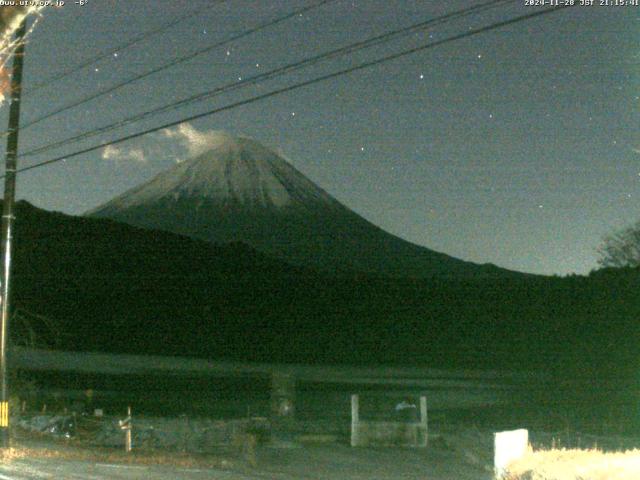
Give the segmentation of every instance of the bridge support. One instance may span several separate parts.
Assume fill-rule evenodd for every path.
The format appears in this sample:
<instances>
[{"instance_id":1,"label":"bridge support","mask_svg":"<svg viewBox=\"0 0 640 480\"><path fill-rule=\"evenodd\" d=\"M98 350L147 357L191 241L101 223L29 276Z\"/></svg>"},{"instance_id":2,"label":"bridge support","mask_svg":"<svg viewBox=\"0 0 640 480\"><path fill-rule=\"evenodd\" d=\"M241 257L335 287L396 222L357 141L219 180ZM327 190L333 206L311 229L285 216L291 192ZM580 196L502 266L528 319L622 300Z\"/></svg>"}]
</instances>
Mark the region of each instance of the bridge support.
<instances>
[{"instance_id":1,"label":"bridge support","mask_svg":"<svg viewBox=\"0 0 640 480\"><path fill-rule=\"evenodd\" d=\"M276 435L290 431L294 425L295 417L295 377L290 374L275 372L272 376L271 403L271 414L272 430Z\"/></svg>"}]
</instances>

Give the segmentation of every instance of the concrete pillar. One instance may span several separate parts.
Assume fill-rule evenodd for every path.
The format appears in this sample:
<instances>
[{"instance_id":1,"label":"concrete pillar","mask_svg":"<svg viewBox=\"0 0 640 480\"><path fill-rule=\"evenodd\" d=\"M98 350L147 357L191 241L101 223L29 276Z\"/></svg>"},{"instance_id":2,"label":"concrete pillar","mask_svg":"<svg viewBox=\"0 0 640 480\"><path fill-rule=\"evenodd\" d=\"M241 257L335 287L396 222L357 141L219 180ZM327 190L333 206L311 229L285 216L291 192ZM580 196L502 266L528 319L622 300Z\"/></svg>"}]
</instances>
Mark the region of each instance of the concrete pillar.
<instances>
[{"instance_id":1,"label":"concrete pillar","mask_svg":"<svg viewBox=\"0 0 640 480\"><path fill-rule=\"evenodd\" d=\"M359 396L356 394L352 394L351 397L351 446L355 447L360 445L360 438L359 434L360 430L359 415Z\"/></svg>"},{"instance_id":2,"label":"concrete pillar","mask_svg":"<svg viewBox=\"0 0 640 480\"><path fill-rule=\"evenodd\" d=\"M420 396L420 425L421 435L419 443L418 441L418 446L426 447L428 442L428 419L427 404L427 400L425 396Z\"/></svg>"},{"instance_id":3,"label":"concrete pillar","mask_svg":"<svg viewBox=\"0 0 640 480\"><path fill-rule=\"evenodd\" d=\"M272 376L271 405L271 416L272 424L275 430L285 430L293 426L295 415L295 376L288 374L275 372Z\"/></svg>"}]
</instances>

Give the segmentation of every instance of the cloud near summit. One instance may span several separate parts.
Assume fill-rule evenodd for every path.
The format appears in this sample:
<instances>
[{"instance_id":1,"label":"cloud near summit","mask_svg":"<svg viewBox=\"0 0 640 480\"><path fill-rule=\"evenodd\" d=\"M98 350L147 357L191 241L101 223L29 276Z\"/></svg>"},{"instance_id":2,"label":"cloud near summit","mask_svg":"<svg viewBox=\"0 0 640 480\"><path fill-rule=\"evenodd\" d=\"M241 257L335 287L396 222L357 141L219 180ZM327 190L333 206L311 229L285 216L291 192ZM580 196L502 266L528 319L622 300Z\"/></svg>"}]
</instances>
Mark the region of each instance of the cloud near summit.
<instances>
[{"instance_id":1,"label":"cloud near summit","mask_svg":"<svg viewBox=\"0 0 640 480\"><path fill-rule=\"evenodd\" d=\"M177 140L186 150L187 158L195 157L225 142L230 138L228 134L217 130L202 131L198 130L189 123L182 123L174 129L166 129L161 132L164 137Z\"/></svg>"},{"instance_id":2,"label":"cloud near summit","mask_svg":"<svg viewBox=\"0 0 640 480\"><path fill-rule=\"evenodd\" d=\"M102 159L107 160L131 160L140 163L146 163L147 159L146 155L142 148L137 147L130 149L120 148L113 145L107 145L102 151Z\"/></svg>"},{"instance_id":3,"label":"cloud near summit","mask_svg":"<svg viewBox=\"0 0 640 480\"><path fill-rule=\"evenodd\" d=\"M233 141L233 137L224 132L215 130L200 131L188 123L183 123L172 129L168 128L156 133L155 141L144 141L135 146L131 147L108 145L103 148L101 152L102 159L117 162L128 161L134 164L147 164L149 160L161 157L169 157L177 163L198 156L207 151ZM159 137L164 141L158 142Z\"/></svg>"}]
</instances>

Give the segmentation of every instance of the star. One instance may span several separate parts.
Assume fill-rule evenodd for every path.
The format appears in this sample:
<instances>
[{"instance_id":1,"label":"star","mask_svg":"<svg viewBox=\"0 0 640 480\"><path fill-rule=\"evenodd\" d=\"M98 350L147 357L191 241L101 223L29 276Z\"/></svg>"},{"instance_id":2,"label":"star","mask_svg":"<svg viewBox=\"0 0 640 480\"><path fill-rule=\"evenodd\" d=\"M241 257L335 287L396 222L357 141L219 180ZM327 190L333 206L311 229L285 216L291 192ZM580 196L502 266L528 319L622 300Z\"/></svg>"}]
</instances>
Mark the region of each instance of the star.
<instances>
[{"instance_id":1,"label":"star","mask_svg":"<svg viewBox=\"0 0 640 480\"><path fill-rule=\"evenodd\" d=\"M363 145L360 149L360 150L364 152L365 149Z\"/></svg>"},{"instance_id":2,"label":"star","mask_svg":"<svg viewBox=\"0 0 640 480\"><path fill-rule=\"evenodd\" d=\"M424 79L424 75L422 74L421 73L419 77L422 81Z\"/></svg>"},{"instance_id":3,"label":"star","mask_svg":"<svg viewBox=\"0 0 640 480\"><path fill-rule=\"evenodd\" d=\"M231 51L229 50L226 51L226 56L230 56L231 55Z\"/></svg>"},{"instance_id":4,"label":"star","mask_svg":"<svg viewBox=\"0 0 640 480\"><path fill-rule=\"evenodd\" d=\"M291 115L292 117L296 115L295 111L290 113L292 114Z\"/></svg>"},{"instance_id":5,"label":"star","mask_svg":"<svg viewBox=\"0 0 640 480\"><path fill-rule=\"evenodd\" d=\"M479 59L483 58L482 57L482 54L478 54L477 57Z\"/></svg>"},{"instance_id":6,"label":"star","mask_svg":"<svg viewBox=\"0 0 640 480\"><path fill-rule=\"evenodd\" d=\"M118 58L119 54L116 52L112 54L114 55L113 56L116 58Z\"/></svg>"}]
</instances>

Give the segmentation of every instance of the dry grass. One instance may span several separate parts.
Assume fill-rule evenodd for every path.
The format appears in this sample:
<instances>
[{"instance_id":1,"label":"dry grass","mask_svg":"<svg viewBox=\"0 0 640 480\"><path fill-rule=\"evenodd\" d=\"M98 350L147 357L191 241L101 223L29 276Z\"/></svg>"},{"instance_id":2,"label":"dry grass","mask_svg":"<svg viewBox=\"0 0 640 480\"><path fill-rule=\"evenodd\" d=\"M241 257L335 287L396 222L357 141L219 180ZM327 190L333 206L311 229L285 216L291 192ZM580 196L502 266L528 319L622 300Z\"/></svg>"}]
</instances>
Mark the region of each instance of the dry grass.
<instances>
[{"instance_id":1,"label":"dry grass","mask_svg":"<svg viewBox=\"0 0 640 480\"><path fill-rule=\"evenodd\" d=\"M606 453L596 449L585 450L575 449L552 449L532 452L510 466L508 480L640 480L640 450L631 450L623 452Z\"/></svg>"},{"instance_id":2,"label":"dry grass","mask_svg":"<svg viewBox=\"0 0 640 480\"><path fill-rule=\"evenodd\" d=\"M21 448L12 447L7 449L0 449L0 463L6 463L10 462L15 459L19 459L20 458L25 457L29 454L25 449Z\"/></svg>"},{"instance_id":3,"label":"dry grass","mask_svg":"<svg viewBox=\"0 0 640 480\"><path fill-rule=\"evenodd\" d=\"M116 463L138 465L161 465L186 468L228 468L233 466L233 462L227 459L208 455L197 455L178 452L142 451L128 453L104 449L58 448L54 446L50 448L35 448L23 446L15 446L0 454L0 462L9 462L16 459L25 458L52 458L66 460L77 460L95 463Z\"/></svg>"},{"instance_id":4,"label":"dry grass","mask_svg":"<svg viewBox=\"0 0 640 480\"><path fill-rule=\"evenodd\" d=\"M21 431L18 439L14 434L11 448L4 450L0 448L0 462L4 463L21 458L44 458L85 461L95 463L115 463L137 465L160 465L187 468L230 468L235 466L237 455L222 456L205 454L192 454L184 452L173 451L169 452L156 450L135 450L127 454L123 449L117 449L85 446L81 440L76 439L53 441L44 434Z\"/></svg>"}]
</instances>

